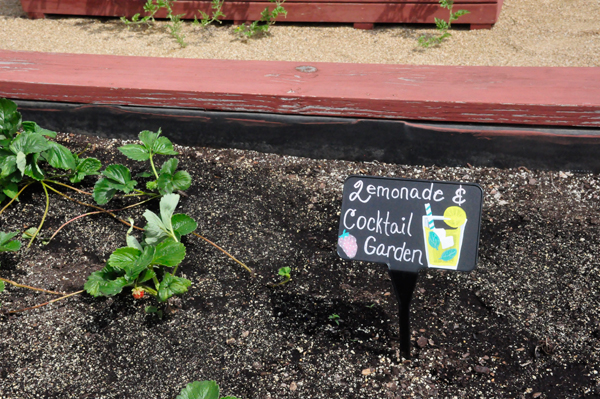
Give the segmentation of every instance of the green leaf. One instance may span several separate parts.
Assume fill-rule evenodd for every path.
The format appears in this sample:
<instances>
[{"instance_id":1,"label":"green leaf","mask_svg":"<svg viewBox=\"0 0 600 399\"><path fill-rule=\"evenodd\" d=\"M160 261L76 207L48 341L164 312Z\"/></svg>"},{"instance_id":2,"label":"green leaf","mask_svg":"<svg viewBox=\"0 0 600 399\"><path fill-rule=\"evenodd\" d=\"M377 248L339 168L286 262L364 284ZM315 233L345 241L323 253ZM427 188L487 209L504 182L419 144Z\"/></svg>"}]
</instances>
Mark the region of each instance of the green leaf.
<instances>
[{"instance_id":1,"label":"green leaf","mask_svg":"<svg viewBox=\"0 0 600 399\"><path fill-rule=\"evenodd\" d=\"M178 164L178 160L176 158L172 158L163 163L163 164L160 170L159 174L162 174L166 173L172 175L174 174L177 168Z\"/></svg>"},{"instance_id":2,"label":"green leaf","mask_svg":"<svg viewBox=\"0 0 600 399\"><path fill-rule=\"evenodd\" d=\"M154 143L153 146L153 153L159 154L162 155L176 155L179 153L173 149L173 146L170 140L165 137L158 137Z\"/></svg>"},{"instance_id":3,"label":"green leaf","mask_svg":"<svg viewBox=\"0 0 600 399\"><path fill-rule=\"evenodd\" d=\"M38 230L36 227L32 227L28 229L22 234L22 238L26 238L30 239L35 235Z\"/></svg>"},{"instance_id":4,"label":"green leaf","mask_svg":"<svg viewBox=\"0 0 600 399\"><path fill-rule=\"evenodd\" d=\"M172 218L172 225L174 232L179 234L181 236L188 234L196 230L198 226L196 221L188 215L184 214L175 214Z\"/></svg>"},{"instance_id":5,"label":"green leaf","mask_svg":"<svg viewBox=\"0 0 600 399\"><path fill-rule=\"evenodd\" d=\"M138 280L138 283L142 283L152 279L155 277L156 277L156 273L153 271L155 270L147 269L140 273Z\"/></svg>"},{"instance_id":6,"label":"green leaf","mask_svg":"<svg viewBox=\"0 0 600 399\"><path fill-rule=\"evenodd\" d=\"M0 281L0 293L4 291L5 287L4 281Z\"/></svg>"},{"instance_id":7,"label":"green leaf","mask_svg":"<svg viewBox=\"0 0 600 399\"><path fill-rule=\"evenodd\" d=\"M109 166L101 173L105 176L112 181L114 189L115 188L128 193L133 190L133 189L137 183L137 181L131 179L131 175L129 169L122 165L114 164Z\"/></svg>"},{"instance_id":8,"label":"green leaf","mask_svg":"<svg viewBox=\"0 0 600 399\"><path fill-rule=\"evenodd\" d=\"M174 276L169 273L165 273L163 279L160 284L158 292L158 297L161 302L164 302L168 299L174 295L178 295L187 292L187 288L191 286L191 281L180 277Z\"/></svg>"},{"instance_id":9,"label":"green leaf","mask_svg":"<svg viewBox=\"0 0 600 399\"><path fill-rule=\"evenodd\" d=\"M86 176L91 175L97 175L101 167L101 163L98 159L94 158L87 158L83 159L77 159L77 165L75 171L70 178L71 183L78 183L82 181Z\"/></svg>"},{"instance_id":10,"label":"green leaf","mask_svg":"<svg viewBox=\"0 0 600 399\"><path fill-rule=\"evenodd\" d=\"M40 180L44 179L44 173L42 169L38 166L38 161L41 155L38 153L34 153L34 154L27 156L31 158L30 159L25 168L25 172L24 174L36 180Z\"/></svg>"},{"instance_id":11,"label":"green leaf","mask_svg":"<svg viewBox=\"0 0 600 399\"><path fill-rule=\"evenodd\" d=\"M98 181L95 186L93 195L96 202L101 205L105 204L112 199L118 189L119 190L128 193L132 191L137 183L137 181L131 179L130 171L124 165L110 165L101 173L107 177Z\"/></svg>"},{"instance_id":12,"label":"green leaf","mask_svg":"<svg viewBox=\"0 0 600 399\"><path fill-rule=\"evenodd\" d=\"M155 190L157 187L158 186L157 181L150 181L146 183L146 188L149 190Z\"/></svg>"},{"instance_id":13,"label":"green leaf","mask_svg":"<svg viewBox=\"0 0 600 399\"><path fill-rule=\"evenodd\" d=\"M126 240L128 247L137 249L141 251L143 251L143 249L139 242L134 236L128 235L127 234Z\"/></svg>"},{"instance_id":14,"label":"green leaf","mask_svg":"<svg viewBox=\"0 0 600 399\"><path fill-rule=\"evenodd\" d=\"M455 257L457 253L457 250L453 248L451 249L449 249L443 252L440 258L440 260L445 261L449 261Z\"/></svg>"},{"instance_id":15,"label":"green leaf","mask_svg":"<svg viewBox=\"0 0 600 399\"><path fill-rule=\"evenodd\" d=\"M4 135L5 137L12 138L18 130L20 126L22 121L21 114L17 110L17 105L13 102L7 99L0 98L0 134Z\"/></svg>"},{"instance_id":16,"label":"green leaf","mask_svg":"<svg viewBox=\"0 0 600 399\"><path fill-rule=\"evenodd\" d=\"M156 140L160 134L160 128L158 132L159 133L155 133L147 130L140 132L138 137L139 139L144 145L148 150L152 149Z\"/></svg>"},{"instance_id":17,"label":"green leaf","mask_svg":"<svg viewBox=\"0 0 600 399\"><path fill-rule=\"evenodd\" d=\"M50 148L44 152L43 156L49 164L53 167L58 169L69 170L76 170L76 160L70 150L60 144L53 142L49 142Z\"/></svg>"},{"instance_id":18,"label":"green leaf","mask_svg":"<svg viewBox=\"0 0 600 399\"><path fill-rule=\"evenodd\" d=\"M191 177L188 172L184 171L179 171L173 175L165 173L160 174L157 184L159 189L159 191L162 195L169 194L175 191L180 190L185 190L189 188L191 184Z\"/></svg>"},{"instance_id":19,"label":"green leaf","mask_svg":"<svg viewBox=\"0 0 600 399\"><path fill-rule=\"evenodd\" d=\"M87 281L84 285L84 289L92 296L97 297L101 295L112 296L120 293L125 286L132 285L123 277L124 271L114 268L107 264L102 270L94 272L89 276Z\"/></svg>"},{"instance_id":20,"label":"green leaf","mask_svg":"<svg viewBox=\"0 0 600 399\"><path fill-rule=\"evenodd\" d=\"M283 267L278 270L278 274L281 276L286 277L290 276L291 270L291 268L289 267Z\"/></svg>"},{"instance_id":21,"label":"green leaf","mask_svg":"<svg viewBox=\"0 0 600 399\"><path fill-rule=\"evenodd\" d=\"M179 201L180 197L178 194L167 194L162 197L160 203L160 210L161 218L165 226L169 231L173 231L172 222L172 217L175 209Z\"/></svg>"},{"instance_id":22,"label":"green leaf","mask_svg":"<svg viewBox=\"0 0 600 399\"><path fill-rule=\"evenodd\" d=\"M1 171L0 178L6 177L8 176L17 170L17 167L16 156L11 154L12 155L3 156L3 158L0 154L0 167Z\"/></svg>"},{"instance_id":23,"label":"green leaf","mask_svg":"<svg viewBox=\"0 0 600 399\"><path fill-rule=\"evenodd\" d=\"M136 144L128 144L118 148L124 155L131 159L138 161L145 161L150 159L150 154L148 150L143 146Z\"/></svg>"},{"instance_id":24,"label":"green leaf","mask_svg":"<svg viewBox=\"0 0 600 399\"><path fill-rule=\"evenodd\" d=\"M2 188L2 192L8 197L13 198L15 198L18 193L19 189L17 184L13 182L9 182ZM2 187L1 184L0 187Z\"/></svg>"},{"instance_id":25,"label":"green leaf","mask_svg":"<svg viewBox=\"0 0 600 399\"><path fill-rule=\"evenodd\" d=\"M153 246L147 246L141 254L136 260L133 264L129 265L125 270L127 274L126 277L129 281L133 281L138 278L139 275L146 270L147 270L154 257L155 249Z\"/></svg>"},{"instance_id":26,"label":"green leaf","mask_svg":"<svg viewBox=\"0 0 600 399\"><path fill-rule=\"evenodd\" d=\"M23 121L22 125L24 132L29 133L35 133L40 134L47 137L55 138L57 135L57 133L53 131L43 128L42 128L34 122L30 121Z\"/></svg>"},{"instance_id":27,"label":"green leaf","mask_svg":"<svg viewBox=\"0 0 600 399\"><path fill-rule=\"evenodd\" d=\"M180 393L175 399L219 399L219 387L215 381L194 381L186 386Z\"/></svg>"},{"instance_id":28,"label":"green leaf","mask_svg":"<svg viewBox=\"0 0 600 399\"><path fill-rule=\"evenodd\" d=\"M182 243L168 240L160 242L156 246L156 250L154 254L154 258L151 261L153 265L161 265L169 267L173 267L178 265L185 258L186 252L185 246Z\"/></svg>"},{"instance_id":29,"label":"green leaf","mask_svg":"<svg viewBox=\"0 0 600 399\"><path fill-rule=\"evenodd\" d=\"M98 181L94 186L93 197L97 204L103 205L109 202L114 196L116 192L116 189L112 187L109 180L103 178Z\"/></svg>"},{"instance_id":30,"label":"green leaf","mask_svg":"<svg viewBox=\"0 0 600 399\"><path fill-rule=\"evenodd\" d=\"M26 162L26 155L22 152L18 152L16 155L16 165L19 170L22 174L25 174L25 169L27 165Z\"/></svg>"},{"instance_id":31,"label":"green leaf","mask_svg":"<svg viewBox=\"0 0 600 399\"><path fill-rule=\"evenodd\" d=\"M149 210L146 210L143 215L147 222L146 227L145 225L144 230L145 240L147 244L151 245L155 244L160 241L164 238L168 236L168 231L166 227L160 218L153 212Z\"/></svg>"},{"instance_id":32,"label":"green leaf","mask_svg":"<svg viewBox=\"0 0 600 399\"><path fill-rule=\"evenodd\" d=\"M9 148L14 154L18 154L20 151L26 155L35 153L39 153L47 150L50 148L51 142L42 135L33 133L27 134L23 133L16 137L13 141Z\"/></svg>"},{"instance_id":33,"label":"green leaf","mask_svg":"<svg viewBox=\"0 0 600 399\"><path fill-rule=\"evenodd\" d=\"M141 251L137 249L128 247L123 247L115 250L110 256L108 260L108 264L114 268L124 270L132 264L140 257Z\"/></svg>"},{"instance_id":34,"label":"green leaf","mask_svg":"<svg viewBox=\"0 0 600 399\"><path fill-rule=\"evenodd\" d=\"M0 252L15 252L19 250L21 246L20 241L13 239L19 232L8 233L0 232Z\"/></svg>"},{"instance_id":35,"label":"green leaf","mask_svg":"<svg viewBox=\"0 0 600 399\"><path fill-rule=\"evenodd\" d=\"M441 243L441 241L439 237L434 231L430 231L428 238L429 244L431 247L437 250L439 247Z\"/></svg>"}]
</instances>

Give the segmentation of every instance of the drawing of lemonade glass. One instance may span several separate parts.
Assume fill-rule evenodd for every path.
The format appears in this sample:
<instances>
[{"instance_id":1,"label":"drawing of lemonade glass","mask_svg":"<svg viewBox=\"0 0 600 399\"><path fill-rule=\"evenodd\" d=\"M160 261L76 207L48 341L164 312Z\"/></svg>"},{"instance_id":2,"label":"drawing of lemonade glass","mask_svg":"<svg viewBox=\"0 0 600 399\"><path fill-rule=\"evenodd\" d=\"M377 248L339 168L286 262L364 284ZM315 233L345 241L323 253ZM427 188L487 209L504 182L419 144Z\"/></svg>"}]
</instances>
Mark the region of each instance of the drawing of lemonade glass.
<instances>
[{"instance_id":1,"label":"drawing of lemonade glass","mask_svg":"<svg viewBox=\"0 0 600 399\"><path fill-rule=\"evenodd\" d=\"M426 251L426 256L429 268L434 268L457 269L459 259L463 240L464 230L467 221L466 214L463 209L457 206L448 207L445 211L443 216L436 216L432 215L429 204L426 204L427 215L423 216L423 228Z\"/></svg>"}]
</instances>

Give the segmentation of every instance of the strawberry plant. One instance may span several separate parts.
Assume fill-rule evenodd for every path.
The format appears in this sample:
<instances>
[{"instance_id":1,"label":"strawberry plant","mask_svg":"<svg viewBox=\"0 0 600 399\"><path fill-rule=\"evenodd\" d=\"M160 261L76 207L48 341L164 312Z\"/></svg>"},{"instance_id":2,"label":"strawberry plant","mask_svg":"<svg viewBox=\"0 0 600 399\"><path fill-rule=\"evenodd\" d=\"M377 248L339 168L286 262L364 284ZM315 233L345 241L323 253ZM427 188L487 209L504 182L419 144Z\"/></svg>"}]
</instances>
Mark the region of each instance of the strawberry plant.
<instances>
[{"instance_id":1,"label":"strawberry plant","mask_svg":"<svg viewBox=\"0 0 600 399\"><path fill-rule=\"evenodd\" d=\"M452 22L456 20L461 16L469 14L469 11L463 10L459 10L454 13L452 12L454 1L452 0L439 0L440 7L448 9L450 14L448 22L441 19L435 18L435 23L439 33L441 33L438 36L430 37L423 36L419 37L418 41L421 46L427 48L435 45L439 45L442 41L451 36L451 35L448 31L451 27Z\"/></svg>"},{"instance_id":2,"label":"strawberry plant","mask_svg":"<svg viewBox=\"0 0 600 399\"><path fill-rule=\"evenodd\" d=\"M0 204L7 198L12 199L0 210L1 214L27 187L36 182L41 184L46 197L46 208L40 224L30 241L29 246L42 226L48 212L49 204L48 189L58 192L52 185L58 185L72 189L81 193L81 191L57 180L67 178L72 183L79 183L87 176L96 175L101 166L100 161L94 158L81 159L78 154L72 152L65 147L48 139L56 137L56 133L40 127L34 122L23 121L15 103L7 99L0 99Z\"/></svg>"},{"instance_id":3,"label":"strawberry plant","mask_svg":"<svg viewBox=\"0 0 600 399\"><path fill-rule=\"evenodd\" d=\"M258 34L263 34L267 33L270 27L275 24L277 16L282 15L287 16L287 11L283 6L285 0L269 0L270 2L275 4L275 7L271 12L267 6L262 12L260 19L247 25L245 23L239 26L235 30L235 32L248 38L250 38Z\"/></svg>"},{"instance_id":4,"label":"strawberry plant","mask_svg":"<svg viewBox=\"0 0 600 399\"><path fill-rule=\"evenodd\" d=\"M104 268L91 274L83 287L91 296L113 296L118 294L126 287L132 287L133 298L140 299L147 293L156 297L160 302L164 302L172 296L185 293L191 284L189 280L176 276L177 268L186 255L185 245L180 242L182 236L193 232L197 227L196 222L190 217L184 214L173 214L181 196L175 194L167 194L160 200L160 216L149 210L145 211L143 215L147 222L144 231L144 240L140 243L136 238L130 234L133 229L133 224L126 237L127 246L115 250L109 258ZM166 270L172 268L171 272Z\"/></svg>"},{"instance_id":5,"label":"strawberry plant","mask_svg":"<svg viewBox=\"0 0 600 399\"><path fill-rule=\"evenodd\" d=\"M179 153L174 150L172 142L161 134L160 128L158 132L142 131L138 136L142 144L128 144L118 148L121 152L129 158L138 161L149 161L152 170L139 175L144 178L154 176L155 180L149 181L146 185L147 190L157 190L161 196L176 191L182 191L188 189L191 184L191 177L187 171L177 171L178 161L175 157L164 162L160 170L156 170L154 155L175 155ZM94 188L94 199L100 205L108 203L118 191L128 194L135 191L134 195L146 195L157 197L155 193L149 193L136 189L137 181L132 179L130 170L125 166L116 164L108 166L102 173L102 177L96 184Z\"/></svg>"},{"instance_id":6,"label":"strawberry plant","mask_svg":"<svg viewBox=\"0 0 600 399\"><path fill-rule=\"evenodd\" d=\"M228 396L220 398L220 390L218 384L214 381L194 381L186 386L180 393L176 398L177 399L238 399L232 396Z\"/></svg>"}]
</instances>

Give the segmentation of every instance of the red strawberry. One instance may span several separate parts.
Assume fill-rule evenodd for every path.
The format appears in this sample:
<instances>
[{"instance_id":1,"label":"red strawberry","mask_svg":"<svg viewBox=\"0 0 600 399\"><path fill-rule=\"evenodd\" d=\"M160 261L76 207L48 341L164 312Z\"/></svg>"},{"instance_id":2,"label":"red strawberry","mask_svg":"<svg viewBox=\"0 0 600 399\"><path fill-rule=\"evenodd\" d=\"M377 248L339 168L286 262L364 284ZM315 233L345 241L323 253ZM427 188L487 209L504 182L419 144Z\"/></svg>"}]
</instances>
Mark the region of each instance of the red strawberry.
<instances>
[{"instance_id":1,"label":"red strawberry","mask_svg":"<svg viewBox=\"0 0 600 399\"><path fill-rule=\"evenodd\" d=\"M144 289L140 287L136 287L132 289L132 294L135 299L142 299L144 296Z\"/></svg>"},{"instance_id":2,"label":"red strawberry","mask_svg":"<svg viewBox=\"0 0 600 399\"><path fill-rule=\"evenodd\" d=\"M344 230L342 235L339 236L338 240L338 244L349 258L355 258L358 248L356 238L345 230Z\"/></svg>"}]
</instances>

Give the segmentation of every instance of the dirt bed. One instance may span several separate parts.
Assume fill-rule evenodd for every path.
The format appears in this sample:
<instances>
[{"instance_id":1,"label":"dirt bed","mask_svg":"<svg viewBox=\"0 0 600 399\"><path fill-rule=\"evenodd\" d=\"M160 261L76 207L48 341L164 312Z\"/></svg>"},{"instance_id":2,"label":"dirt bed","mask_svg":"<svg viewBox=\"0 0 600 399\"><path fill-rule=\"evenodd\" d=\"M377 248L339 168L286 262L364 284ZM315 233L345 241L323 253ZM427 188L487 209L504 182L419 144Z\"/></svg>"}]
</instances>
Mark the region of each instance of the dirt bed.
<instances>
[{"instance_id":1,"label":"dirt bed","mask_svg":"<svg viewBox=\"0 0 600 399\"><path fill-rule=\"evenodd\" d=\"M180 148L182 168L191 172L194 182L178 209L198 220L200 233L222 246L257 272L255 277L208 244L194 237L187 239L187 256L179 270L194 283L187 294L168 303L163 320L143 312L153 299L134 300L129 290L114 298L95 299L85 294L38 309L0 317L0 398L172 398L191 380L215 379L226 393L245 399L328 398L600 398L600 310L598 306L600 272L598 268L600 225L599 181L596 175L516 169L419 167L373 163L315 160L227 149ZM351 174L478 182L485 191L478 269L470 273L433 271L421 272L412 306L412 361L400 358L397 304L385 266L343 260L335 253L343 180ZM125 245L126 226L107 215L92 215L68 225L46 246L38 241L30 248L1 256L0 276L28 285L66 292L80 290L90 272L100 269L114 249ZM0 215L2 231L22 230L40 222L45 202L43 190L31 187L20 202ZM54 195L43 235L45 239L65 221L91 210ZM5 311L35 305L54 297L10 286L0 296ZM91 138L92 146L85 155L99 157L104 164L130 162L114 149L122 143ZM84 149L88 138L62 134L61 142L75 150ZM269 285L279 281L278 268L290 266L293 281L275 288ZM120 214L141 222L144 206ZM82 188L90 191L96 178L86 178ZM112 208L122 208L128 201L117 201ZM157 212L157 202L148 207Z\"/></svg>"}]
</instances>

